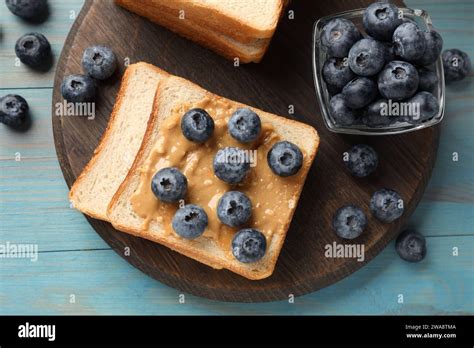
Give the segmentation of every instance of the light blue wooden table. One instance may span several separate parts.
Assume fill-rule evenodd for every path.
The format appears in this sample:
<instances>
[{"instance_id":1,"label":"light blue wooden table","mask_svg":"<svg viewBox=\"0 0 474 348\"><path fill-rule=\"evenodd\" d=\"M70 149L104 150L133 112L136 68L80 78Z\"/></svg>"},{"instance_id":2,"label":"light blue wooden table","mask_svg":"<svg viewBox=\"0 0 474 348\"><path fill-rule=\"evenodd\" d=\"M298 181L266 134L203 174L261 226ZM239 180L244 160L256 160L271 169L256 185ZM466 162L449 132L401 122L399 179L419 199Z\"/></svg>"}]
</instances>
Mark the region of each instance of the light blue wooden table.
<instances>
[{"instance_id":1,"label":"light blue wooden table","mask_svg":"<svg viewBox=\"0 0 474 348\"><path fill-rule=\"evenodd\" d=\"M23 66L15 66L14 43L19 36L30 31L40 31L50 39L55 57L59 56L63 42L84 0L51 0L51 15L48 21L40 25L28 25L7 12L4 1L0 1L0 94L17 93L28 99L34 121L31 130L21 135L0 124L0 243L36 243L39 249L38 260L0 258L0 314L376 314L451 314L474 313L474 108L474 75L447 88L447 108L435 170L424 197L409 224L427 237L428 254L420 264L410 264L401 260L395 252L393 242L367 266L338 283L322 290L296 299L295 303L281 302L254 304L223 303L185 295L185 303L180 303L179 292L148 277L132 267L107 246L92 229L81 214L69 207L66 186L56 158L51 127L51 101L54 70L47 73L35 73ZM407 0L409 7L426 9L444 38L446 48L460 48L474 58L474 1ZM453 161L453 152L459 155L458 161Z\"/></svg>"}]
</instances>

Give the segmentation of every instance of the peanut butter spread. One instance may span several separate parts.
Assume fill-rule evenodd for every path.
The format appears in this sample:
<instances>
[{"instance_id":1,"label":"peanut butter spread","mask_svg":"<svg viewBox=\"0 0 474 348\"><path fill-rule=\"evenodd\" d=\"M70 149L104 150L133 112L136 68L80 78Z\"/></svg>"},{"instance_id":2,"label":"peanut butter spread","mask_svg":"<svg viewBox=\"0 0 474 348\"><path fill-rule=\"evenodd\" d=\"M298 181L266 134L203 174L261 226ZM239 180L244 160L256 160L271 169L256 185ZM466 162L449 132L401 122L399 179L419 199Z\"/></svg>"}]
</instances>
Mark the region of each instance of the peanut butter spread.
<instances>
[{"instance_id":1,"label":"peanut butter spread","mask_svg":"<svg viewBox=\"0 0 474 348\"><path fill-rule=\"evenodd\" d=\"M227 123L236 108L221 98L211 99L207 98L191 105L184 105L172 111L172 115L163 121L157 139L148 157L140 169L140 184L131 198L132 208L137 215L144 219L142 229L147 230L151 221L156 221L161 224L166 234L180 238L173 230L171 222L176 211L182 203L165 203L156 198L151 189L151 181L157 171L166 167L177 167L188 179L188 187L184 204L197 204L205 210L208 216L208 226L201 238L212 238L226 252L231 252L231 241L238 228L232 228L221 223L216 212L218 201L225 192L235 189L246 194L252 202L252 217L245 227L259 229L266 237L269 246L272 236L285 233L287 220L289 222L296 203L298 191L298 184L301 180L301 171L290 177L281 177L273 173L267 162L267 153L275 142L282 140L271 124L262 120L262 130L258 139L248 144L240 143L228 134ZM250 171L242 183L235 185L227 184L215 176L213 170L213 158L219 148L234 146L247 150L251 164ZM214 120L215 128L212 137L203 144L197 144L186 139L182 134L180 123L182 115L192 108L204 108Z\"/></svg>"}]
</instances>

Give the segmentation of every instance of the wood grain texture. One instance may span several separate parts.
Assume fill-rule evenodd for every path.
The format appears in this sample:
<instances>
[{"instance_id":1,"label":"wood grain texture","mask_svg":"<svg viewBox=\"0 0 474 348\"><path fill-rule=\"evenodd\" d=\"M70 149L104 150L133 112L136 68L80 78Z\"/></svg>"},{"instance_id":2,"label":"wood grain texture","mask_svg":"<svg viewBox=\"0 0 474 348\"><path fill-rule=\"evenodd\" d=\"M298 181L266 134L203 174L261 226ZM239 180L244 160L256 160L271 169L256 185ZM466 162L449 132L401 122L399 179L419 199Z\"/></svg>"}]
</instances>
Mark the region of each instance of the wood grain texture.
<instances>
[{"instance_id":1,"label":"wood grain texture","mask_svg":"<svg viewBox=\"0 0 474 348\"><path fill-rule=\"evenodd\" d=\"M340 157L352 144L362 141L357 137L345 137L329 132L325 127L317 111L311 73L311 42L305 34L310 33L314 19L335 12L361 7L368 2L353 2L342 5L319 5L313 2L302 2L293 4L295 13L305 13L293 20L283 20L268 52L261 64L252 64L235 68L232 63L166 30L115 6L112 1L87 1L69 35L58 64L53 97L53 107L63 101L58 89L64 76L81 70L79 59L86 46L98 43L105 43L114 48L120 60L128 56L132 63L141 60L152 63L165 70L189 79L218 94L279 114L285 114L289 104L295 105L297 119L315 126L320 133L321 143L320 150L310 173L275 271L270 278L259 281L250 281L227 271L216 271L157 244L117 232L107 223L88 218L95 229L113 249L123 256L126 246L133 251L126 259L145 273L173 287L199 296L228 301L258 302L285 299L289 294L300 295L328 286L355 271L381 251L399 230L413 211L421 197L434 164L438 143L439 127L434 127L412 134L366 139L378 152L381 159L377 173L369 179L355 180L348 174ZM350 259L329 259L324 256L326 244L346 242L335 236L331 228L331 221L334 211L344 204L353 203L361 207L369 217L368 204L372 193L382 187L394 188L405 199L406 211L402 218L393 224L381 224L371 217L368 228L356 242L365 244L365 263ZM71 185L91 156L106 125L119 83L117 78L102 86L95 121L77 117L53 117L53 130L59 159L67 184ZM120 34L128 30L135 41ZM104 21L104 13L114 21ZM175 64L178 57L181 64Z\"/></svg>"},{"instance_id":2,"label":"wood grain texture","mask_svg":"<svg viewBox=\"0 0 474 348\"><path fill-rule=\"evenodd\" d=\"M178 304L179 291L168 287L146 276L126 263L112 251L95 250L106 246L79 212L68 208L67 189L58 165L51 135L51 89L25 89L38 78L37 74L29 72L19 75L16 69L4 69L1 64L0 94L17 93L27 98L34 117L35 132L19 135L0 124L0 241L35 242L44 253L34 265L23 260L0 260L0 314L188 314L193 315L212 314L331 314L439 314L474 313L474 297L472 271L474 226L470 223L474 214L474 137L474 119L471 114L474 107L474 80L472 76L447 88L446 117L442 124L442 133L435 169L424 196L408 224L416 228L427 237L428 251L426 266L420 267L402 262L393 250L393 242L367 266L332 286L299 298L291 305L286 301L257 304L215 302L186 295L186 304ZM435 26L443 36L446 48L460 47L474 58L474 5L473 1L407 0L407 6L414 8L423 8L431 14ZM49 34L55 41L59 52L72 22L56 17L41 26L25 24L16 19L6 18L9 13L3 10L4 2L0 1L1 28L4 34L7 29L14 38L27 31L42 30L43 26L54 27ZM84 0L48 0L52 7L80 9ZM0 59L12 53L12 47L0 39ZM14 152L27 151L21 164L14 161ZM399 305L393 295L396 291L405 295L405 304ZM69 304L68 292L79 294L76 306ZM53 86L52 73L42 80L45 86ZM460 257L450 257L454 246L460 247ZM459 162L452 162L453 150L461 154Z\"/></svg>"},{"instance_id":3,"label":"wood grain texture","mask_svg":"<svg viewBox=\"0 0 474 348\"><path fill-rule=\"evenodd\" d=\"M0 262L0 314L49 314L177 315L253 315L260 314L277 315L312 315L415 314L474 314L474 303L472 299L474 279L474 272L466 272L472 265L472 250L474 246L474 237L429 238L428 243L429 252L423 263L415 264L406 263L397 256L392 242L377 258L360 270L336 284L309 295L296 298L293 304L286 301L256 304L219 302L184 294L185 303L179 303L182 293L166 286L143 274L120 258L112 250L40 253L37 262L21 259L7 259ZM460 255L456 257L451 255L452 246L459 246ZM399 294L403 295L404 303L398 303ZM75 303L70 303L71 294L75 296ZM10 269L24 270L15 272Z\"/></svg>"}]
</instances>

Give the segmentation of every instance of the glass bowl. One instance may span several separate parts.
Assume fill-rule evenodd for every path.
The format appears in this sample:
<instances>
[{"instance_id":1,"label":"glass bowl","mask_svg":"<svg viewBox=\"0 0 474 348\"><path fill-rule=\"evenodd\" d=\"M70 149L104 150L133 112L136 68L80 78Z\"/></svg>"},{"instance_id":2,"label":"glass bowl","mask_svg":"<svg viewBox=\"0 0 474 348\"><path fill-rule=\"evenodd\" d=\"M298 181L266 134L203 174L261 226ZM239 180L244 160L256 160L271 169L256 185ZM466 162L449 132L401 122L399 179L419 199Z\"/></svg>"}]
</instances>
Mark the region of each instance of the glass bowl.
<instances>
[{"instance_id":1,"label":"glass bowl","mask_svg":"<svg viewBox=\"0 0 474 348\"><path fill-rule=\"evenodd\" d=\"M313 33L313 73L316 92L323 118L328 129L333 132L347 134L370 135L378 135L399 134L422 129L432 126L438 123L443 119L445 107L445 88L443 67L441 57L433 64L434 68L433 71L438 75L438 84L433 92L439 103L439 112L434 117L419 124L412 124L402 121L398 121L385 127L368 127L363 124L357 124L349 126L342 126L335 123L329 111L329 103L331 96L328 91L326 84L322 76L322 68L327 57L325 48L320 41L320 34L325 24L331 20L337 18L344 18L352 21L365 37L366 35L362 23L364 9L357 9L323 17L315 22ZM417 9L399 8L403 13L404 18L410 19L416 22L421 30L432 30L432 22L430 16L425 11Z\"/></svg>"}]
</instances>

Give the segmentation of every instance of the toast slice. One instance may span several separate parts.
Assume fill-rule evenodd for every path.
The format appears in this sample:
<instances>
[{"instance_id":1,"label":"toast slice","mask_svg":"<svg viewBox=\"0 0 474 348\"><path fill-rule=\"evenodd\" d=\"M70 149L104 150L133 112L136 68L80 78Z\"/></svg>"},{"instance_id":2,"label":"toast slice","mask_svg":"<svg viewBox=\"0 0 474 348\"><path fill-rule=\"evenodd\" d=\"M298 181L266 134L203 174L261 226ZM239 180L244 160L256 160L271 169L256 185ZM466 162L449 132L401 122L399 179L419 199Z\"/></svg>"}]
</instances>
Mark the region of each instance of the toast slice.
<instances>
[{"instance_id":1,"label":"toast slice","mask_svg":"<svg viewBox=\"0 0 474 348\"><path fill-rule=\"evenodd\" d=\"M153 114L144 137L143 142L135 160L127 176L112 199L107 212L110 221L118 230L160 243L178 252L217 269L226 268L249 279L264 279L272 274L305 181L306 176L316 154L319 143L319 138L314 128L308 125L281 117L252 108L260 116L263 126L272 128L279 139L290 141L298 145L304 154L303 165L298 174L287 180L293 180L291 186L286 186L285 194L290 194L290 198L285 201L278 200L278 192L272 193L274 200L263 202L260 211L264 208L279 209L280 214L270 218L274 228L271 237L267 237L267 251L262 259L254 263L241 263L231 255L230 242L226 244L228 248L223 248L215 233L223 232L210 231L211 221L204 235L192 241L181 238L174 233L169 232L170 226L164 224L161 218L149 220L137 213L133 203L135 194L140 190L147 190L147 195L153 199L145 168L150 168L150 158L160 161L160 157L155 157L157 143L166 136L170 126L167 122L174 121L173 117L179 115L193 107L202 107L207 100L226 104L229 110L248 106L215 95L188 81L172 75L159 84L153 108ZM187 174L187 168L181 169L188 177L188 203L197 202L202 192L197 187L208 180L195 182ZM266 161L266 153L263 154L256 169L269 171ZM180 139L172 136L168 147L174 147ZM151 202L159 209L162 203L155 199ZM215 122L226 121L223 119L217 120L209 107L209 111ZM205 209L212 203L210 201L199 204ZM216 177L211 174L207 178L216 181ZM189 158L194 158L195 154L188 152ZM266 187L260 186L266 192L272 192ZM257 216L257 209L253 209L253 214ZM265 231L265 225L258 228ZM275 176L283 181L288 179ZM206 211L209 217L213 213ZM258 183L258 176L253 176ZM252 193L245 192L252 198ZM200 168L205 166L198 163Z\"/></svg>"},{"instance_id":2,"label":"toast slice","mask_svg":"<svg viewBox=\"0 0 474 348\"><path fill-rule=\"evenodd\" d=\"M166 77L167 73L152 65L144 63L137 63L129 66L124 74L121 85L107 128L102 137L100 142L91 159L73 185L69 194L69 198L75 208L92 217L103 220L107 220L107 207L111 199L126 176L137 154L151 114L155 92L159 81Z\"/></svg>"},{"instance_id":3,"label":"toast slice","mask_svg":"<svg viewBox=\"0 0 474 348\"><path fill-rule=\"evenodd\" d=\"M151 0L155 3L174 9L183 10L186 16L191 19L196 18L203 18L215 31L219 31L231 36L235 33L241 33L244 37L263 38L272 38L285 4L285 0Z\"/></svg>"},{"instance_id":4,"label":"toast slice","mask_svg":"<svg viewBox=\"0 0 474 348\"><path fill-rule=\"evenodd\" d=\"M222 1L216 4L216 8L211 7L212 4L194 0L189 1L177 0L145 0L141 2L143 6L159 8L161 11L178 16L182 19L191 21L191 22L216 33L220 33L241 43L246 44L250 44L254 42L258 39L271 39L276 29L278 18L272 28L269 31L253 33L252 31L244 30L242 25L238 23L238 29L233 25L228 25L234 20L239 20L239 18L226 19L224 15L220 18L216 12L218 7L227 6L231 9L236 5L239 6L245 5L246 1L239 1L238 5L235 0L227 1ZM271 6L276 7L280 5L279 0L271 1ZM279 15L280 17L286 4L283 1ZM254 8L252 14L256 15L263 7L257 9ZM265 6L261 0L257 5L260 6ZM243 20L248 20L247 14Z\"/></svg>"},{"instance_id":5,"label":"toast slice","mask_svg":"<svg viewBox=\"0 0 474 348\"><path fill-rule=\"evenodd\" d=\"M184 37L212 50L217 53L230 60L238 58L241 63L259 62L263 57L270 43L270 39L255 39L247 43L243 43L231 37L216 31L208 29L199 24L188 19L184 20L179 19L179 10L175 10L162 7L159 5L148 6L144 3L130 0L115 0L116 3L126 9L165 27L174 32Z\"/></svg>"}]
</instances>

